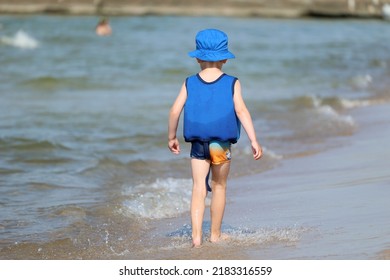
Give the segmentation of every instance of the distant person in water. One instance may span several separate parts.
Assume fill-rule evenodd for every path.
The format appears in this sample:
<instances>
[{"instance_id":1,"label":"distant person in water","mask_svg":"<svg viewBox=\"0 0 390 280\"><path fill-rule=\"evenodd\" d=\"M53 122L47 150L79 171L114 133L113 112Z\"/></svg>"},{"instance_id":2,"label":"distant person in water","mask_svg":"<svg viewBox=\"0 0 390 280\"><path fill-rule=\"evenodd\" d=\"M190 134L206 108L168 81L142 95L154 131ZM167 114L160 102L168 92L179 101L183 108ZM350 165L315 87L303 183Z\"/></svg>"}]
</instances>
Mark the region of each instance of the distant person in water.
<instances>
[{"instance_id":1,"label":"distant person in water","mask_svg":"<svg viewBox=\"0 0 390 280\"><path fill-rule=\"evenodd\" d=\"M112 34L112 30L109 23L109 20L105 18L104 18L100 20L95 30L97 35L102 36L107 36Z\"/></svg>"}]
</instances>

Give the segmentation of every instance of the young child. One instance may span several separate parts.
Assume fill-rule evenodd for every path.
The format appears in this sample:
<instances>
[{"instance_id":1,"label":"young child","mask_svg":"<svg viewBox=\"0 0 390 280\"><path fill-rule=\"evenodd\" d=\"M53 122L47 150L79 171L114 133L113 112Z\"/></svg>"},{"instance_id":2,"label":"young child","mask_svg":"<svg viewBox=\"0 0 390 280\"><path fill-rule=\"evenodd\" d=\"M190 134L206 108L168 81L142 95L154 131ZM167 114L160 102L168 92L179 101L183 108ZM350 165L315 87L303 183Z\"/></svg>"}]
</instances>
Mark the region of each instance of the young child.
<instances>
[{"instance_id":1,"label":"young child","mask_svg":"<svg viewBox=\"0 0 390 280\"><path fill-rule=\"evenodd\" d=\"M240 135L241 123L250 139L254 159L258 160L262 155L262 149L257 140L251 117L242 97L240 83L238 79L222 72L222 67L228 60L235 57L228 49L228 37L224 32L214 29L207 29L199 32L196 37L196 50L189 52L189 57L195 57L200 66L201 71L195 75L188 77L184 83L170 111L168 129L168 147L173 154L180 154L180 146L176 135L179 119L184 107L184 137L186 142L191 142L191 163L193 184L191 206L192 238L192 247L199 247L202 243L202 226L205 207L205 198L209 189L208 182L208 177L210 170L212 175L211 184L212 195L210 208L211 228L210 242L217 242L228 237L221 233L221 226L225 208L227 180L230 168L231 154L231 144L236 143Z\"/></svg>"}]
</instances>

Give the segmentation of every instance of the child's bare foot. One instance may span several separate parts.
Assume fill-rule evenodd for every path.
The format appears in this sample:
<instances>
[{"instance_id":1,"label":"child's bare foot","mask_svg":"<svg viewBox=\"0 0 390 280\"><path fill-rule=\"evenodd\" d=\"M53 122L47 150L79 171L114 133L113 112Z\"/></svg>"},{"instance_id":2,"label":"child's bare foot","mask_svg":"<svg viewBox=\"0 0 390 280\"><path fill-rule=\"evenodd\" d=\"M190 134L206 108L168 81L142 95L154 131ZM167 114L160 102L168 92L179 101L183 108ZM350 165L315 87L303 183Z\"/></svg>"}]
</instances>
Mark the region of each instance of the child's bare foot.
<instances>
[{"instance_id":1,"label":"child's bare foot","mask_svg":"<svg viewBox=\"0 0 390 280\"><path fill-rule=\"evenodd\" d=\"M202 247L202 244L192 244L191 248L197 249Z\"/></svg>"},{"instance_id":2,"label":"child's bare foot","mask_svg":"<svg viewBox=\"0 0 390 280\"><path fill-rule=\"evenodd\" d=\"M195 239L193 239L192 244L192 248L198 248L202 247L202 243L201 240Z\"/></svg>"},{"instance_id":3,"label":"child's bare foot","mask_svg":"<svg viewBox=\"0 0 390 280\"><path fill-rule=\"evenodd\" d=\"M221 232L220 236L215 237L211 236L210 238L210 242L213 243L217 243L219 242L228 240L231 237L228 234L222 233Z\"/></svg>"}]
</instances>

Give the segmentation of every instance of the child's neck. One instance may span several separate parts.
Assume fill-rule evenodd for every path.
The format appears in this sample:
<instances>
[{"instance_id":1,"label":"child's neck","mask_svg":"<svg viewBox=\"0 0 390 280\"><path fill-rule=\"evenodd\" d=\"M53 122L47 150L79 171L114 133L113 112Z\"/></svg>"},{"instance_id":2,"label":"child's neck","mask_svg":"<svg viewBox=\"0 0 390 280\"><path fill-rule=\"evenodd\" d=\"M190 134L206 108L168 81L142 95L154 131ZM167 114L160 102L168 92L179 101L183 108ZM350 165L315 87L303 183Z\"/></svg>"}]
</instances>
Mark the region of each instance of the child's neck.
<instances>
[{"instance_id":1,"label":"child's neck","mask_svg":"<svg viewBox=\"0 0 390 280\"><path fill-rule=\"evenodd\" d=\"M210 82L214 81L218 78L223 74L222 69L223 64L226 63L226 60L214 62L212 62L197 60L200 65L201 70L199 74L204 81Z\"/></svg>"},{"instance_id":2,"label":"child's neck","mask_svg":"<svg viewBox=\"0 0 390 280\"><path fill-rule=\"evenodd\" d=\"M208 82L212 82L219 78L223 73L221 69L216 67L207 67L209 68L202 69L199 73L200 77L205 81Z\"/></svg>"}]
</instances>

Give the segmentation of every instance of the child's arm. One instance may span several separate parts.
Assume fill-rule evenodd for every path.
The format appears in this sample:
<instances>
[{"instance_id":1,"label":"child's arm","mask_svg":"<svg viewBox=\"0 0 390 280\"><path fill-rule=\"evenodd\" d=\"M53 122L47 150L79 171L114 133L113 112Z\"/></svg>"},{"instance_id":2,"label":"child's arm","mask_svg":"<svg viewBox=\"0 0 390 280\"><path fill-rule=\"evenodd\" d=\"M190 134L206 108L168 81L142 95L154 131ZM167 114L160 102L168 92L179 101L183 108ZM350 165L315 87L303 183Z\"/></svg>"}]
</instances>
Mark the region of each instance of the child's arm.
<instances>
[{"instance_id":1,"label":"child's arm","mask_svg":"<svg viewBox=\"0 0 390 280\"><path fill-rule=\"evenodd\" d=\"M237 80L234 87L234 103L235 111L238 117L246 132L251 143L254 160L259 160L262 155L262 149L260 145L257 140L251 116L248 110L242 97L241 90L241 86L239 80Z\"/></svg>"},{"instance_id":2,"label":"child's arm","mask_svg":"<svg viewBox=\"0 0 390 280\"><path fill-rule=\"evenodd\" d=\"M185 84L183 83L182 87L175 101L170 110L168 126L168 146L171 152L175 154L179 154L180 152L180 147L179 142L176 136L176 134L178 126L179 119L185 103L186 102L187 94Z\"/></svg>"}]
</instances>

